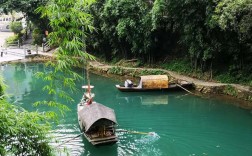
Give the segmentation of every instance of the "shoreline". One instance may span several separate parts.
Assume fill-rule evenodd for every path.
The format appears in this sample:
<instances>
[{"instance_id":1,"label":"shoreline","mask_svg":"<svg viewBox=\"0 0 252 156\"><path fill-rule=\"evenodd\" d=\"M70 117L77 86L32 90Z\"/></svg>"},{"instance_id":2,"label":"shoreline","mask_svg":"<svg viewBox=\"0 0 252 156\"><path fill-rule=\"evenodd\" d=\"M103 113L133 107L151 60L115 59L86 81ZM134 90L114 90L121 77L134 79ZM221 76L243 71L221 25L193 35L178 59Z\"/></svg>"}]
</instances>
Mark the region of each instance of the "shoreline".
<instances>
[{"instance_id":1,"label":"shoreline","mask_svg":"<svg viewBox=\"0 0 252 156\"><path fill-rule=\"evenodd\" d=\"M116 77L121 80L126 80L124 79L128 78L136 80L138 76L142 75L161 74L165 74L169 76L169 80L185 81L193 83L194 92L198 94L198 95L202 95L208 97L214 96L217 97L222 97L227 100L239 102L238 106L247 109L252 109L252 91L249 86L244 86L237 84L231 84L212 82L205 81L190 77L179 74L175 72L163 69L155 68L135 68L119 66L108 65L95 61L90 61L90 72L94 72L94 73L109 77ZM4 64L24 62L45 62L53 59L53 53L42 53L29 55L25 58L15 60L7 61L1 61L0 64Z\"/></svg>"},{"instance_id":2,"label":"shoreline","mask_svg":"<svg viewBox=\"0 0 252 156\"><path fill-rule=\"evenodd\" d=\"M134 79L144 73L148 74L148 71L150 74L154 73L167 74L170 80L171 79L172 80L185 81L193 83L193 85L194 89L197 94L201 94L205 96L222 96L226 98L227 99L231 99L232 101L236 99L241 103L240 107L247 109L252 109L252 90L247 86L243 86L239 84L230 84L224 83L210 82L197 79L182 75L175 72L163 69L155 68L135 68L119 66L106 65L96 61L92 61L90 64L90 69L95 71L96 72L107 75L115 75L126 78L130 78Z\"/></svg>"}]
</instances>

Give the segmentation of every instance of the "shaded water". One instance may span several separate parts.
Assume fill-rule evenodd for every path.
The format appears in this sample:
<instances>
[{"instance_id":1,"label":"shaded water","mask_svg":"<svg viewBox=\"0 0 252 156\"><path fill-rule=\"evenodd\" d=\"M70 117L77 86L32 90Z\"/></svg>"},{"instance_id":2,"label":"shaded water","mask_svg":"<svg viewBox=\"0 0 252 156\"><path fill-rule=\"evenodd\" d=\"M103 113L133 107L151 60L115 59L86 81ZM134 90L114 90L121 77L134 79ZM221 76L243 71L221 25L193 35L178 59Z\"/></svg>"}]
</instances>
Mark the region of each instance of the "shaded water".
<instances>
[{"instance_id":1,"label":"shaded water","mask_svg":"<svg viewBox=\"0 0 252 156\"><path fill-rule=\"evenodd\" d=\"M212 156L248 156L252 155L252 111L241 109L223 100L211 99L188 95L184 92L157 92L135 93L123 93L118 91L114 85L120 82L115 80L93 74L91 74L91 84L96 87L92 90L96 95L95 100L115 110L117 120L119 124L117 128L120 130L124 130L144 132L154 132L155 135L137 134L132 133L118 132L119 140L116 144L109 146L93 147L84 137L79 137L63 145L61 148L66 147L69 149L70 155L107 156L166 156L203 156L207 155ZM50 98L47 94L40 90L45 83L40 80L34 78L33 74L37 71L47 71L51 69L45 67L41 64L19 64L17 65L9 65L2 67L3 74L6 79L6 82L9 86L8 93L12 95L10 101L14 102L19 105L29 110L50 110L51 108L41 107L43 108L36 108L32 107L32 103L39 100L44 100ZM60 119L59 124L54 124L55 128L52 132L59 142L66 141L74 137L80 133L77 120L76 105L79 101L82 95L82 90L72 95L76 102L68 105L72 110L67 113L65 118ZM56 146L60 143L56 143L52 146ZM79 82L79 86L83 85Z\"/></svg>"}]
</instances>

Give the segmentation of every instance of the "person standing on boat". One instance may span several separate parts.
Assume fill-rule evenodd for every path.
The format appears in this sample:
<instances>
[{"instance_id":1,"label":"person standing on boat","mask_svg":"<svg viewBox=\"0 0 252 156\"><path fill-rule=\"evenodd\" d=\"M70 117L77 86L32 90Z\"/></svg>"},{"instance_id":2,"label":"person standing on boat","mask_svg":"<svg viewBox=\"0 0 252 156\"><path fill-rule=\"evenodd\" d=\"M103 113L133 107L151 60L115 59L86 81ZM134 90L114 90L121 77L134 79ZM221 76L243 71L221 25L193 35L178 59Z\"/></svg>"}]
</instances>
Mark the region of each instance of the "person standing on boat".
<instances>
[{"instance_id":1,"label":"person standing on boat","mask_svg":"<svg viewBox=\"0 0 252 156\"><path fill-rule=\"evenodd\" d=\"M87 89L85 93L84 93L82 98L81 101L82 104L87 104L88 105L92 104L94 96L95 96L94 93L91 93L91 88L93 88L93 86L91 86L87 85L89 86L85 86L81 87Z\"/></svg>"}]
</instances>

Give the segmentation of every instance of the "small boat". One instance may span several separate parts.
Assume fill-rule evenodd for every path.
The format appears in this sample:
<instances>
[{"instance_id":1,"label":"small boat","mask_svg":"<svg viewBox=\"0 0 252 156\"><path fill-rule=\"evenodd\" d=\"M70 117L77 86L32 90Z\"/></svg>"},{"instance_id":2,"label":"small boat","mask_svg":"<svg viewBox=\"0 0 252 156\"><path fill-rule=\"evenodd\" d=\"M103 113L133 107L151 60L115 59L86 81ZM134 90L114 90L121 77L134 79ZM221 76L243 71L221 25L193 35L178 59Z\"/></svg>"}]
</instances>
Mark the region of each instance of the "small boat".
<instances>
[{"instance_id":1,"label":"small boat","mask_svg":"<svg viewBox=\"0 0 252 156\"><path fill-rule=\"evenodd\" d=\"M123 92L138 92L147 91L151 91L168 90L166 91L175 90L180 90L184 88L185 90L186 88L188 89L192 87L192 83L190 83L186 81L181 81L178 83L169 83L167 75L147 75L145 76L140 76L140 81L138 85L132 83L132 81L128 80L125 81L124 85L118 85L117 83L116 88L119 90Z\"/></svg>"},{"instance_id":2,"label":"small boat","mask_svg":"<svg viewBox=\"0 0 252 156\"><path fill-rule=\"evenodd\" d=\"M115 114L114 110L101 104L94 101L92 101L94 94L89 92L85 93L84 93L83 97L77 108L79 126L85 137L88 141L94 145L112 144L117 142L118 141L117 137L115 133L115 126L117 123ZM81 88L85 88L87 87L83 87Z\"/></svg>"}]
</instances>

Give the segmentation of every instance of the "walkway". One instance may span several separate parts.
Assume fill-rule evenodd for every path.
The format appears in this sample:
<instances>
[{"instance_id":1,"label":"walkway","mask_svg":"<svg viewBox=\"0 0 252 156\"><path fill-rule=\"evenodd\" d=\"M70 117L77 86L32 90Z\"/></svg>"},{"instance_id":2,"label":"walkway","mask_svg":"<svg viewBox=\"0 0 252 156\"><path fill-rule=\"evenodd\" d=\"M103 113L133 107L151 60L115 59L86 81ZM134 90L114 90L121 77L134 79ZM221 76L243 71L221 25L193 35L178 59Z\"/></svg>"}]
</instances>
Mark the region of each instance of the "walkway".
<instances>
[{"instance_id":1,"label":"walkway","mask_svg":"<svg viewBox=\"0 0 252 156\"><path fill-rule=\"evenodd\" d=\"M13 33L9 32L0 32L0 63L4 63L12 61L25 60L27 56L28 57L33 55L40 54L38 55L52 56L52 52L43 53L41 46L40 48L39 46L37 51L36 48L34 45L31 45L31 40L32 42L31 38L28 43L27 41L26 44L19 48L17 46L7 47L9 48L4 48L4 43L7 38L13 35ZM28 54L27 50L29 49L31 52L32 53Z\"/></svg>"}]
</instances>

